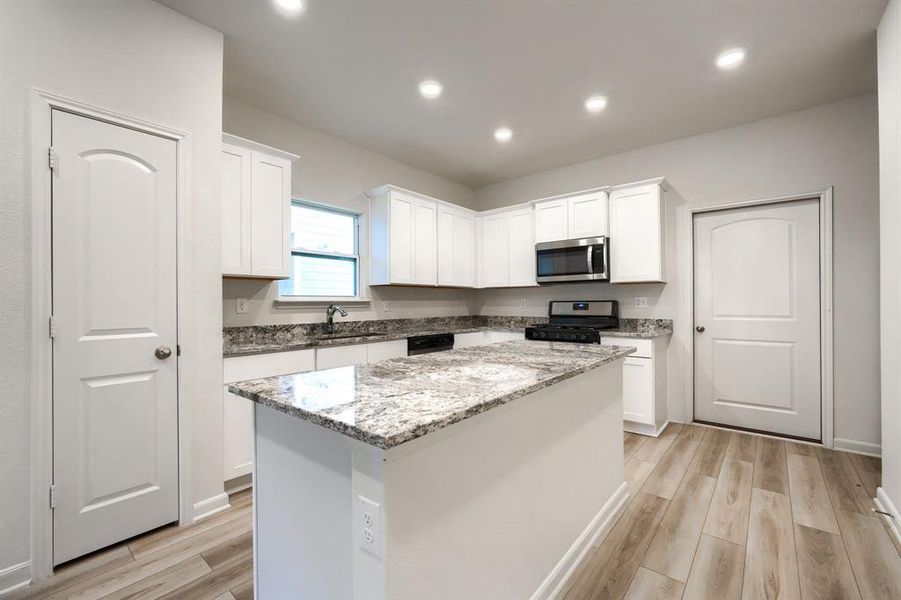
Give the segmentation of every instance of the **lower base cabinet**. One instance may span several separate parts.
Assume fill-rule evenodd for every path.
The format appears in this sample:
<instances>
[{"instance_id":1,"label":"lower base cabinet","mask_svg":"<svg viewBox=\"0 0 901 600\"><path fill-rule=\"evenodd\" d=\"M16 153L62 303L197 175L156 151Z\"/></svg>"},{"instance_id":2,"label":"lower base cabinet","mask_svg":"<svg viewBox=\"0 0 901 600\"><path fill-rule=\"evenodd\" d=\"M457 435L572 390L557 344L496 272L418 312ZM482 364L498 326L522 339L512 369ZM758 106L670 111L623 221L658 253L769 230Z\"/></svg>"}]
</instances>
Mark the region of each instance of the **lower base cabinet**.
<instances>
[{"instance_id":1,"label":"lower base cabinet","mask_svg":"<svg viewBox=\"0 0 901 600\"><path fill-rule=\"evenodd\" d=\"M652 339L602 338L601 343L607 346L632 346L637 348L636 352L625 358L623 368L623 409L624 429L630 432L657 437L668 424L666 380L666 352L667 336Z\"/></svg>"}]
</instances>

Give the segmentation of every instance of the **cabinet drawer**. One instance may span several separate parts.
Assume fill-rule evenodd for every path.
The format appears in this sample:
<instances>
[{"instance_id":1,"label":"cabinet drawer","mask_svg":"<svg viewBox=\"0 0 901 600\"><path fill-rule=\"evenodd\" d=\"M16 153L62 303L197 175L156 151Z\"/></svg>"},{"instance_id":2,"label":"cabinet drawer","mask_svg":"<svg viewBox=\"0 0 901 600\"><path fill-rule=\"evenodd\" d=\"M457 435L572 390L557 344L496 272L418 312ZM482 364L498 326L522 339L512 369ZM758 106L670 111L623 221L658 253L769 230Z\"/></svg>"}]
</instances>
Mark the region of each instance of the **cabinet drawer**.
<instances>
[{"instance_id":1,"label":"cabinet drawer","mask_svg":"<svg viewBox=\"0 0 901 600\"><path fill-rule=\"evenodd\" d=\"M637 351L629 356L631 357L642 358L653 358L653 340L649 339L621 338L613 337L602 337L601 341L601 345L606 346L629 346L636 347Z\"/></svg>"},{"instance_id":2,"label":"cabinet drawer","mask_svg":"<svg viewBox=\"0 0 901 600\"><path fill-rule=\"evenodd\" d=\"M315 350L311 349L302 350L271 353L247 356L229 357L225 358L223 366L224 382L229 383L233 382L315 370Z\"/></svg>"},{"instance_id":3,"label":"cabinet drawer","mask_svg":"<svg viewBox=\"0 0 901 600\"><path fill-rule=\"evenodd\" d=\"M407 339L390 341L367 344L367 363L372 363L384 360L407 356Z\"/></svg>"},{"instance_id":4,"label":"cabinet drawer","mask_svg":"<svg viewBox=\"0 0 901 600\"><path fill-rule=\"evenodd\" d=\"M320 348L316 350L316 370L321 370L356 365L363 365L367 363L368 357L367 346L363 344L359 345L354 345Z\"/></svg>"},{"instance_id":5,"label":"cabinet drawer","mask_svg":"<svg viewBox=\"0 0 901 600\"><path fill-rule=\"evenodd\" d=\"M486 332L482 331L478 331L476 332L471 332L455 334L454 339L454 348L457 349L488 344Z\"/></svg>"}]
</instances>

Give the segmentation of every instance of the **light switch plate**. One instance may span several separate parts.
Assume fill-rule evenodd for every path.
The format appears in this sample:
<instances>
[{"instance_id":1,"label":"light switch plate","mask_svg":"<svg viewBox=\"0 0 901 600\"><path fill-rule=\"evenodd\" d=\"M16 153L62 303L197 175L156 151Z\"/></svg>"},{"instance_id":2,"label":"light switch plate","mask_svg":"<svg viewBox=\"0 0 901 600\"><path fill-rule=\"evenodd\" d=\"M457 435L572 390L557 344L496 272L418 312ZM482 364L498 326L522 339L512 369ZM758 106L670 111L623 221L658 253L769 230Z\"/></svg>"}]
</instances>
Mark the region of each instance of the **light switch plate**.
<instances>
[{"instance_id":1,"label":"light switch plate","mask_svg":"<svg viewBox=\"0 0 901 600\"><path fill-rule=\"evenodd\" d=\"M635 297L634 300L634 307L637 308L646 308L648 305L647 297Z\"/></svg>"},{"instance_id":2,"label":"light switch plate","mask_svg":"<svg viewBox=\"0 0 901 600\"><path fill-rule=\"evenodd\" d=\"M248 314L248 299L244 298L237 298L236 303L236 314Z\"/></svg>"},{"instance_id":3,"label":"light switch plate","mask_svg":"<svg viewBox=\"0 0 901 600\"><path fill-rule=\"evenodd\" d=\"M384 312L388 312L391 310L390 303L389 301L383 301L382 304L382 309Z\"/></svg>"}]
</instances>

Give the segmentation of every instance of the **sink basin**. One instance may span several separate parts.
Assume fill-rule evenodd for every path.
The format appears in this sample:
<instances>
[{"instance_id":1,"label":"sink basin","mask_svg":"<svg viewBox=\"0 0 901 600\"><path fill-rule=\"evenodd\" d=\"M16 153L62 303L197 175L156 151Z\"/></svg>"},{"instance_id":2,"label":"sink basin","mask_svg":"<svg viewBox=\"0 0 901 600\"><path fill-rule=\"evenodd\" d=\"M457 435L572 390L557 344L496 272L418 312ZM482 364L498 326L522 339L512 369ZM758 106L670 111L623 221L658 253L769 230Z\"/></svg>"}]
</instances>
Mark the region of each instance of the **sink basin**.
<instances>
[{"instance_id":1,"label":"sink basin","mask_svg":"<svg viewBox=\"0 0 901 600\"><path fill-rule=\"evenodd\" d=\"M388 334L382 333L349 333L347 334L329 334L322 336L322 339L340 339L359 338L378 337L382 337Z\"/></svg>"}]
</instances>

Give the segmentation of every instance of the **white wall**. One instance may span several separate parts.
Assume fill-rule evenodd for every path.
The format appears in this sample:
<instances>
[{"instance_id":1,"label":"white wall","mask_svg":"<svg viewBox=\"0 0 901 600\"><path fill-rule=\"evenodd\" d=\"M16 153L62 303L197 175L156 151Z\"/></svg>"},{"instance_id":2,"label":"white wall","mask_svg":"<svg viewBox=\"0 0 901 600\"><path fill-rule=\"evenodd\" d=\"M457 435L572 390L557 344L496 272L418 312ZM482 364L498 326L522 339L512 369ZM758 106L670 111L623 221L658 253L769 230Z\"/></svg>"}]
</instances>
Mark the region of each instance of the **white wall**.
<instances>
[{"instance_id":1,"label":"white wall","mask_svg":"<svg viewBox=\"0 0 901 600\"><path fill-rule=\"evenodd\" d=\"M193 330L184 342L194 361L190 379L194 405L193 490L195 501L222 493L222 436L210 432L221 432L221 250L219 213L222 45L222 35L150 0L57 2L39 1L0 1L0 150L0 195L3 209L0 221L0 394L0 573L16 565L25 565L0 581L0 590L24 576L30 559L30 329L30 200L27 177L28 90L31 86L134 117L191 132L191 192L193 196L192 301Z\"/></svg>"},{"instance_id":2,"label":"white wall","mask_svg":"<svg viewBox=\"0 0 901 600\"><path fill-rule=\"evenodd\" d=\"M664 176L690 208L817 191L834 185L834 287L835 437L839 443L860 442L857 448L878 451L880 438L879 345L879 242L877 184L877 124L875 95L870 94L733 128L585 162L477 189L476 204L484 210L576 190ZM549 298L619 298L624 317L676 318L683 301L678 273L670 268L669 284L612 286L608 284L566 285L528 289L479 292L477 314L545 314ZM670 415L681 417L684 404L683 382L679 378L683 357L669 356ZM687 353L691 340L677 334L669 347ZM667 257L672 268L691 250L681 242L676 257ZM633 309L634 296L648 296L648 309ZM674 231L674 211L668 213L670 231ZM519 309L521 298L526 298L528 309Z\"/></svg>"},{"instance_id":3,"label":"white wall","mask_svg":"<svg viewBox=\"0 0 901 600\"><path fill-rule=\"evenodd\" d=\"M369 203L363 191L389 183L464 206L473 207L473 189L418 169L230 98L224 100L223 131L296 154L302 158L294 164L292 189L294 196L346 208L366 215ZM474 292L466 290L373 287L369 289L371 304L348 305L349 319L366 319L469 315ZM256 280L228 278L223 281L223 324L229 326L274 324L324 321L323 306L303 308L274 308L273 302L277 297L277 284ZM368 273L368 243L364 219L361 229L361 267ZM248 298L248 314L237 315L236 298ZM389 311L384 310L384 301L389 301Z\"/></svg>"},{"instance_id":4,"label":"white wall","mask_svg":"<svg viewBox=\"0 0 901 600\"><path fill-rule=\"evenodd\" d=\"M896 533L901 527L901 514L897 513L901 506L901 400L901 291L901 182L901 0L892 0L888 5L878 28L878 66L879 110L881 264L882 402L883 459L882 490L894 507Z\"/></svg>"}]
</instances>

